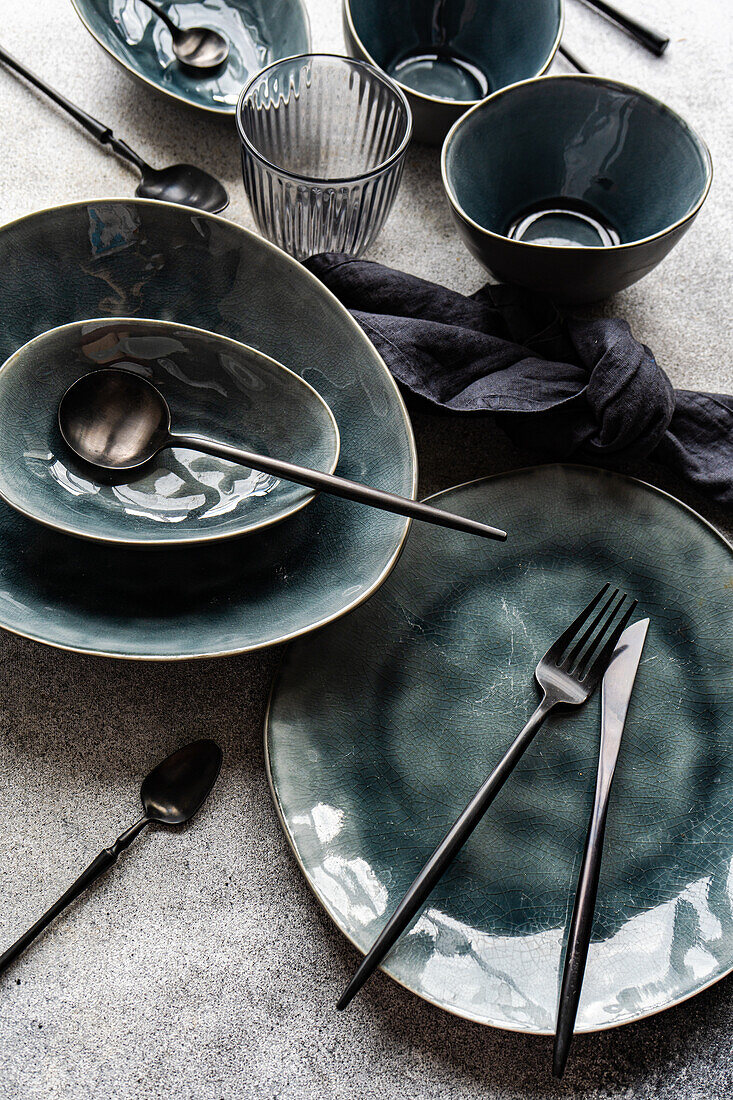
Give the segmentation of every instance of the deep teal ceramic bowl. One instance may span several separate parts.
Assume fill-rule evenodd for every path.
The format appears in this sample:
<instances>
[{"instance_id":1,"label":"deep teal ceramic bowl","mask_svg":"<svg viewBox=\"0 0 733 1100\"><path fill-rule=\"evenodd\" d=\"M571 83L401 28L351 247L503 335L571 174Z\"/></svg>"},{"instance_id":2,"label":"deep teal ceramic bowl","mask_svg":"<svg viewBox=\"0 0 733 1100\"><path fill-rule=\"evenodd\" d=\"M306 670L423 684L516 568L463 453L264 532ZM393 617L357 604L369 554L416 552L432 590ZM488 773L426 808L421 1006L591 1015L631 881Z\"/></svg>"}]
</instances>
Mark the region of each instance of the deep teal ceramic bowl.
<instances>
[{"instance_id":1,"label":"deep teal ceramic bowl","mask_svg":"<svg viewBox=\"0 0 733 1100\"><path fill-rule=\"evenodd\" d=\"M315 498L315 491L227 461L183 448L164 449L146 466L115 478L77 460L61 438L57 421L58 405L69 386L88 372L111 366L140 374L159 388L170 408L174 430L200 435L331 473L338 462L339 432L331 411L312 386L271 358L233 340L177 323L131 318L104 318L70 323L40 335L16 351L0 369L0 497L23 514L56 530L98 541L145 546L206 542L260 530L295 513Z\"/></svg>"},{"instance_id":2,"label":"deep teal ceramic bowl","mask_svg":"<svg viewBox=\"0 0 733 1100\"><path fill-rule=\"evenodd\" d=\"M0 361L49 328L90 317L137 316L177 321L246 343L290 367L316 389L332 410L342 436L338 474L400 495L415 496L416 474L414 440L405 407L392 376L357 322L316 277L276 247L227 220L178 205L139 199L97 199L39 211L0 228ZM322 626L366 600L388 576L399 555L410 524L402 517L321 493L308 506L286 520L240 538L164 549L130 548L73 538L31 521L0 500L0 628L49 644L85 653L145 660L173 660L238 653L272 645Z\"/></svg>"},{"instance_id":3,"label":"deep teal ceramic bowl","mask_svg":"<svg viewBox=\"0 0 733 1100\"><path fill-rule=\"evenodd\" d=\"M571 75L528 80L498 92L472 109L451 128L442 150L443 182L457 227L471 253L499 280L520 284L549 294L560 302L579 303L603 299L638 281L661 261L690 226L706 198L712 179L712 162L706 144L684 120L659 101L631 86L597 76Z\"/></svg>"},{"instance_id":4,"label":"deep teal ceramic bowl","mask_svg":"<svg viewBox=\"0 0 733 1100\"><path fill-rule=\"evenodd\" d=\"M412 109L415 140L439 145L452 125L466 110L498 88L541 74L548 68L559 45L563 24L562 0L486 0L444 0L439 4L432 0L343 0L343 28L349 53L378 67L399 84Z\"/></svg>"},{"instance_id":5,"label":"deep teal ceramic bowl","mask_svg":"<svg viewBox=\"0 0 733 1100\"><path fill-rule=\"evenodd\" d=\"M229 56L222 66L210 72L188 68L180 64L173 54L170 33L159 18L140 0L72 0L76 12L94 38L126 70L173 98L212 112L233 115L241 88L253 73L276 59L310 50L310 26L303 0L158 0L159 5L182 27L197 26L211 27L224 35L230 44Z\"/></svg>"}]
</instances>

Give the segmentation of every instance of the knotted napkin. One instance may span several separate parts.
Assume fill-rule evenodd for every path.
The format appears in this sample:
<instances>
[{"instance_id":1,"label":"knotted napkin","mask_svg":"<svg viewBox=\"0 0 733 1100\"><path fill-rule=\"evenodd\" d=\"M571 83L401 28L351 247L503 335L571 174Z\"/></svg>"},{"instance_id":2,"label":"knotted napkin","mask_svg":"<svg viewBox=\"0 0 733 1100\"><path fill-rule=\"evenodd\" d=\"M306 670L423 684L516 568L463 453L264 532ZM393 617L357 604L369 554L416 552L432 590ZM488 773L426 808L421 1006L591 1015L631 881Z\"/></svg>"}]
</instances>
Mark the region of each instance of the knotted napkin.
<instances>
[{"instance_id":1,"label":"knotted napkin","mask_svg":"<svg viewBox=\"0 0 733 1100\"><path fill-rule=\"evenodd\" d=\"M682 475L719 503L733 505L733 396L675 389L648 347L634 339L627 323L618 317L589 320L562 315L549 299L518 287L489 284L470 297L379 264L339 254L321 254L304 263L341 300L367 334L402 387L432 405L459 414L490 413L514 441L550 460L574 458L599 464L610 458L651 458Z\"/></svg>"}]
</instances>

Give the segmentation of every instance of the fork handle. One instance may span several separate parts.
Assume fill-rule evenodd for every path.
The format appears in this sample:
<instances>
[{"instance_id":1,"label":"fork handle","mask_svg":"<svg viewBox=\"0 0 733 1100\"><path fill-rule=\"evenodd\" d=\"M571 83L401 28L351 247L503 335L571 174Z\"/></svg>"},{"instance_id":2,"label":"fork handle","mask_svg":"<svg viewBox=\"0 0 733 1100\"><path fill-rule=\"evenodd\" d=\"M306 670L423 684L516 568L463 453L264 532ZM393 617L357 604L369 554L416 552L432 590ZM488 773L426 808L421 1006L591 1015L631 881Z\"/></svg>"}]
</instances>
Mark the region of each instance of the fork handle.
<instances>
[{"instance_id":1,"label":"fork handle","mask_svg":"<svg viewBox=\"0 0 733 1100\"><path fill-rule=\"evenodd\" d=\"M609 796L607 789L596 802L587 835L567 944L558 1011L553 1057L553 1075L558 1078L562 1077L570 1050L590 943L601 863Z\"/></svg>"},{"instance_id":2,"label":"fork handle","mask_svg":"<svg viewBox=\"0 0 733 1100\"><path fill-rule=\"evenodd\" d=\"M403 897L388 922L363 960L337 1004L338 1009L344 1009L382 961L395 942L422 906L443 874L465 843L510 775L554 705L545 696L521 732L516 738L500 762L476 793L430 857Z\"/></svg>"}]
</instances>

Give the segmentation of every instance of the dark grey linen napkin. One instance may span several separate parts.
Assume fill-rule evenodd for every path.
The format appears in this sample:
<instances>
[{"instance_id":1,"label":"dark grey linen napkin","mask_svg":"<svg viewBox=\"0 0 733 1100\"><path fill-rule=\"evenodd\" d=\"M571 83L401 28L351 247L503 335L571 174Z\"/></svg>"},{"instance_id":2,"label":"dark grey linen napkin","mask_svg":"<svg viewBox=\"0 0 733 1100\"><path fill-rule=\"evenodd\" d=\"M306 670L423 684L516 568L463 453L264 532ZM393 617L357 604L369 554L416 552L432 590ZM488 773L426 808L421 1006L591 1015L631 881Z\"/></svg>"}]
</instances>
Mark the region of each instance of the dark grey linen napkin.
<instances>
[{"instance_id":1,"label":"dark grey linen napkin","mask_svg":"<svg viewBox=\"0 0 733 1100\"><path fill-rule=\"evenodd\" d=\"M305 265L340 299L370 338L398 382L412 395L446 411L465 414L491 414L512 440L550 461L574 458L601 464L610 459L650 458L681 475L721 504L733 505L733 396L675 389L648 347L635 340L626 322L618 318L587 320L562 314L549 299L511 285L488 285L470 297L376 263L338 254L321 254L305 261Z\"/></svg>"}]
</instances>

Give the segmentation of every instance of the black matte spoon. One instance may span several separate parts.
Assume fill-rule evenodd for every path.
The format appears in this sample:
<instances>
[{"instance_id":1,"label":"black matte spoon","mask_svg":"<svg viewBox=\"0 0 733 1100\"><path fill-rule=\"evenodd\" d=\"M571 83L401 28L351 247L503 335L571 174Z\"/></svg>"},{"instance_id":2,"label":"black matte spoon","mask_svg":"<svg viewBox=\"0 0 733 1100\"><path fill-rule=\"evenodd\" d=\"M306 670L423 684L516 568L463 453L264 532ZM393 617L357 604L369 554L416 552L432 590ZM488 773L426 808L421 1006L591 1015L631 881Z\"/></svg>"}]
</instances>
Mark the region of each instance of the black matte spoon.
<instances>
[{"instance_id":1,"label":"black matte spoon","mask_svg":"<svg viewBox=\"0 0 733 1100\"><path fill-rule=\"evenodd\" d=\"M209 28L201 27L180 28L162 8L151 0L142 0L165 24L171 35L173 52L179 62L187 66L200 69L210 69L218 67L225 61L229 53L229 43L219 32Z\"/></svg>"},{"instance_id":2,"label":"black matte spoon","mask_svg":"<svg viewBox=\"0 0 733 1100\"><path fill-rule=\"evenodd\" d=\"M222 760L221 750L214 741L206 739L189 744L170 755L155 767L144 779L141 788L141 798L144 810L143 817L121 834L111 846L104 849L63 895L9 948L0 957L0 973L29 946L45 927L65 908L115 863L120 853L125 850L146 826L152 823L164 825L178 825L187 822L197 811L208 796L218 776Z\"/></svg>"},{"instance_id":3,"label":"black matte spoon","mask_svg":"<svg viewBox=\"0 0 733 1100\"><path fill-rule=\"evenodd\" d=\"M107 368L81 376L64 394L59 405L58 424L62 437L72 451L88 465L107 471L133 470L147 464L162 448L177 447L201 451L277 477L396 514L426 521L440 526L502 541L507 537L504 531L471 519L451 514L422 503L323 472L205 438L171 432L171 413L163 394L142 376L123 369Z\"/></svg>"},{"instance_id":4,"label":"black matte spoon","mask_svg":"<svg viewBox=\"0 0 733 1100\"><path fill-rule=\"evenodd\" d=\"M139 197L171 202L215 213L222 211L228 204L229 198L226 190L212 175L197 167L186 164L177 164L158 170L148 164L122 140L115 137L111 129L72 103L26 67L0 46L0 59L10 68L16 71L70 114L101 143L109 146L120 156L135 166L141 172L141 179L134 193Z\"/></svg>"}]
</instances>

